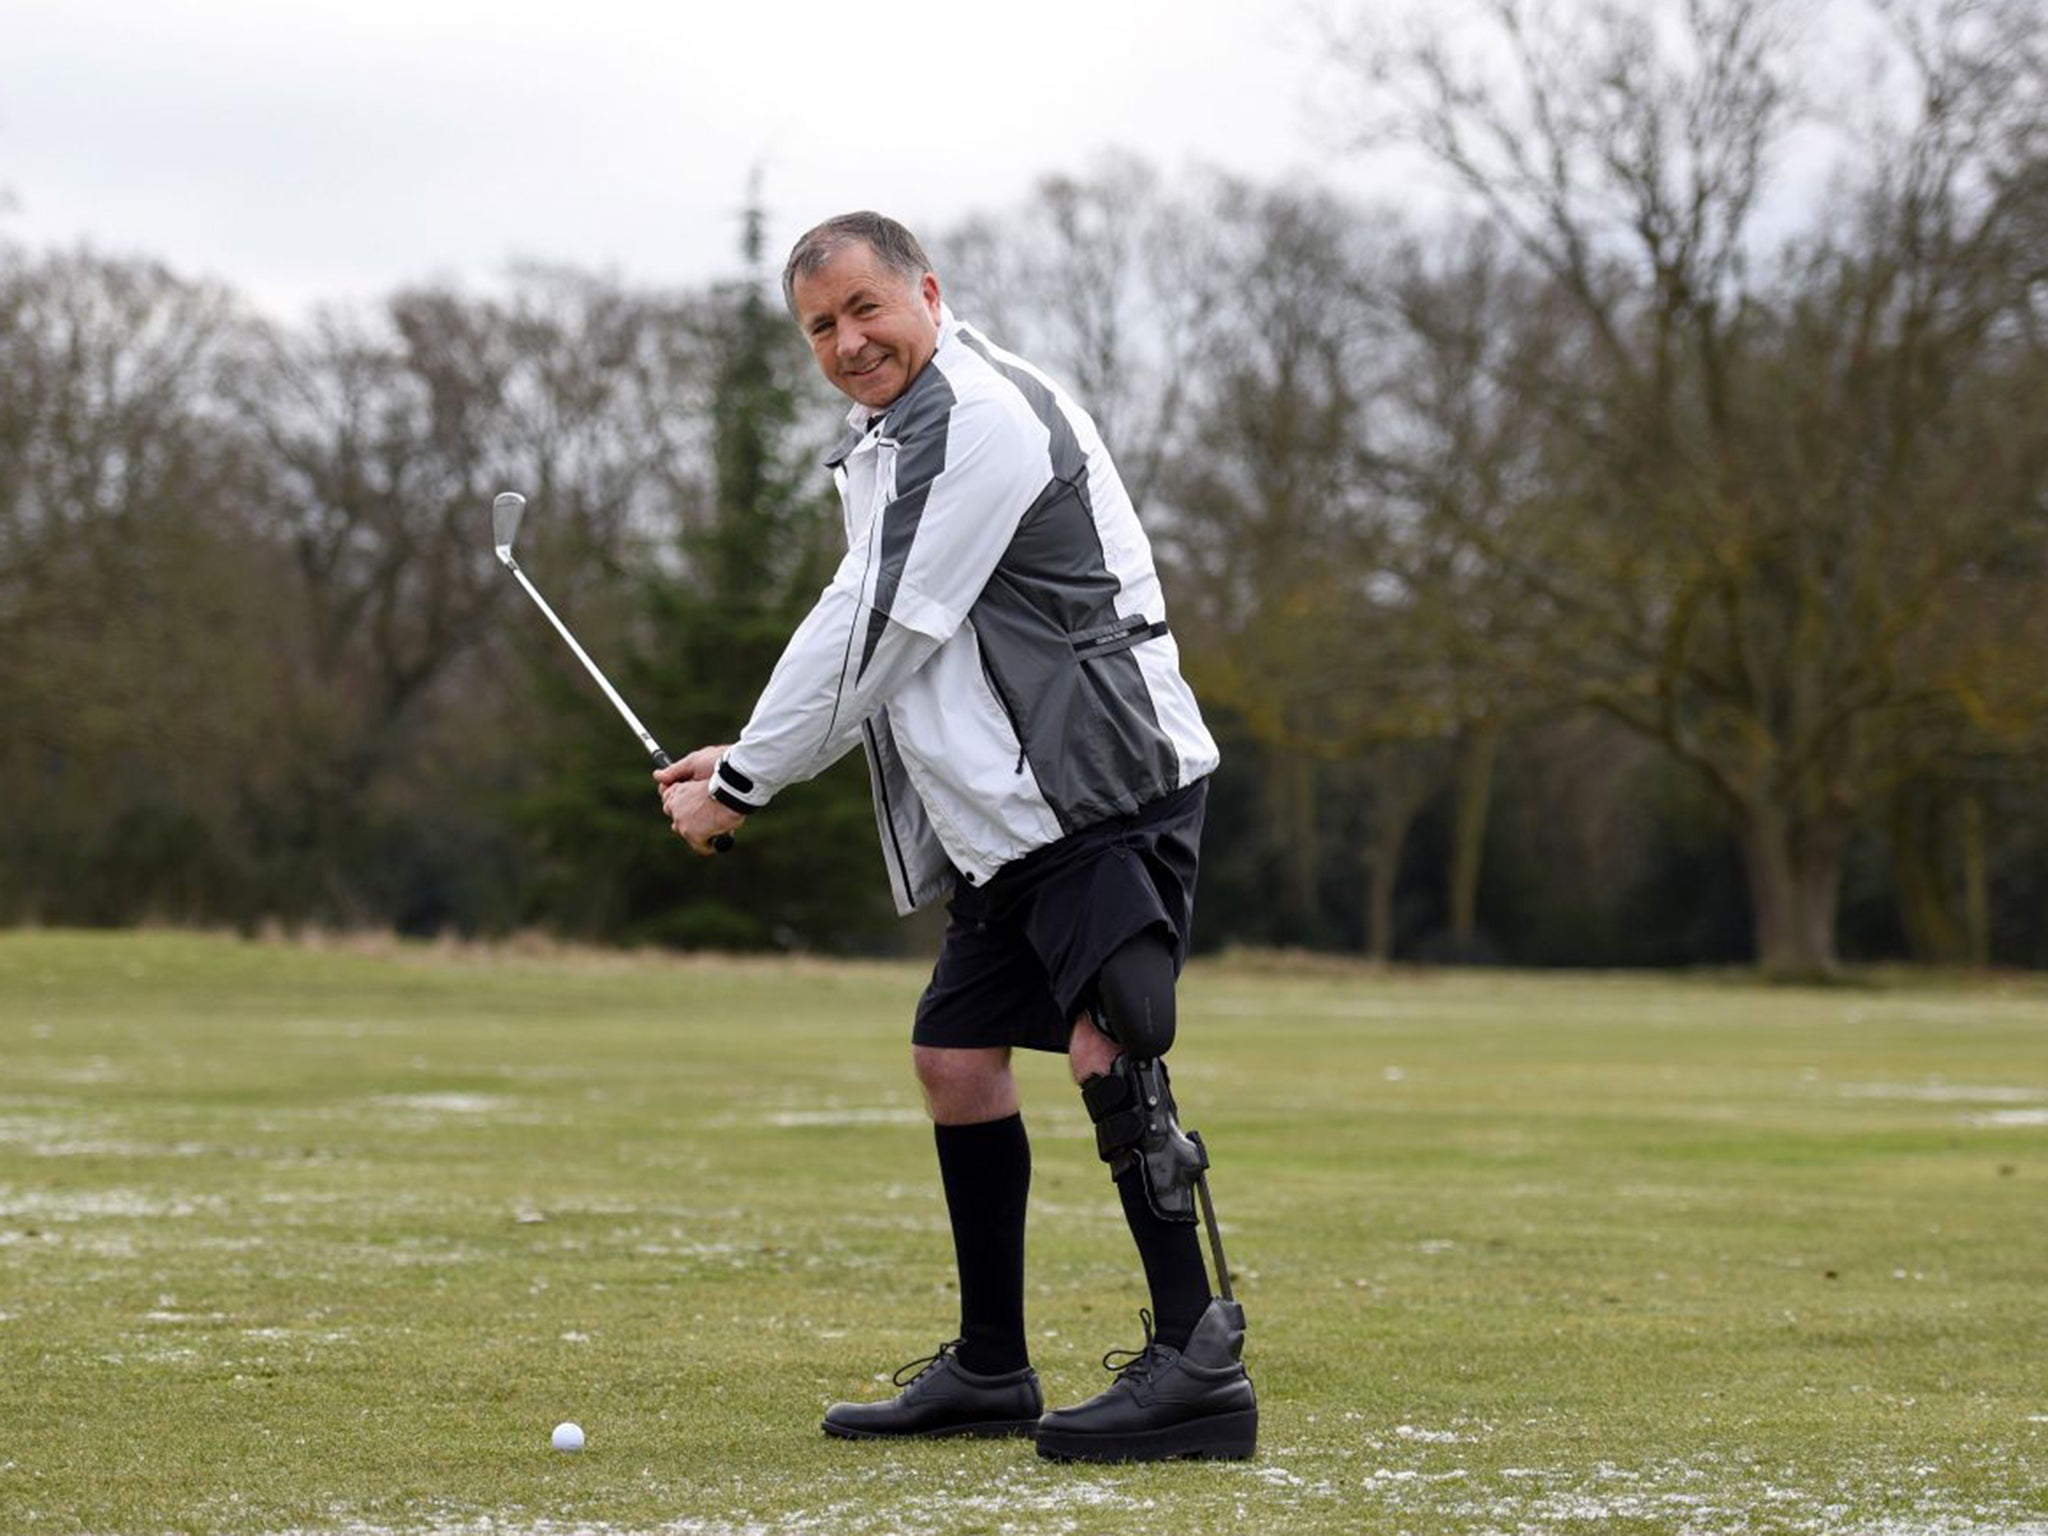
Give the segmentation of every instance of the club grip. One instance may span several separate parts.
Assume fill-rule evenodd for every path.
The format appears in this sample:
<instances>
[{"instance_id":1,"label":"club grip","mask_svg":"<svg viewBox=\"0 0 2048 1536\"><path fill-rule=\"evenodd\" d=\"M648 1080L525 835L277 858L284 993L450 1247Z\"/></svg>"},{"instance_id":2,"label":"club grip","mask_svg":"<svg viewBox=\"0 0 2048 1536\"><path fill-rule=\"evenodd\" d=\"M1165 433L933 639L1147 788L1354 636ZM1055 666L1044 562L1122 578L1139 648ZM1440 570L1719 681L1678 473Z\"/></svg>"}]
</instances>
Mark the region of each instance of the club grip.
<instances>
[{"instance_id":1,"label":"club grip","mask_svg":"<svg viewBox=\"0 0 2048 1536\"><path fill-rule=\"evenodd\" d=\"M730 833L720 833L711 840L711 846L715 852L722 854L731 851L735 845L735 838ZM651 750L650 756L653 767L658 770L673 765L673 760L662 748L656 747Z\"/></svg>"}]
</instances>

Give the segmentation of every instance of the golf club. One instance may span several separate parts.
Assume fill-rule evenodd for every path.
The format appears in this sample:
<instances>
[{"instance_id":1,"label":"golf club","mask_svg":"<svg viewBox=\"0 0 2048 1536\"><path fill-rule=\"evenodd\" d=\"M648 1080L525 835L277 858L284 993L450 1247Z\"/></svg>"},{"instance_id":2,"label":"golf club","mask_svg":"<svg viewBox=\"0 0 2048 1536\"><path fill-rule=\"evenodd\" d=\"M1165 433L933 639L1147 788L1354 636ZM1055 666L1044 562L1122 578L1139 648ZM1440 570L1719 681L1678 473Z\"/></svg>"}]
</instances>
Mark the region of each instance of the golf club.
<instances>
[{"instance_id":1,"label":"golf club","mask_svg":"<svg viewBox=\"0 0 2048 1536\"><path fill-rule=\"evenodd\" d=\"M511 550L526 506L525 498L516 492L504 492L495 497L492 508L495 555L536 604L647 751L655 768L671 767L673 761L659 745L519 566ZM720 834L711 841L715 851L729 851L735 843L730 834Z\"/></svg>"}]
</instances>

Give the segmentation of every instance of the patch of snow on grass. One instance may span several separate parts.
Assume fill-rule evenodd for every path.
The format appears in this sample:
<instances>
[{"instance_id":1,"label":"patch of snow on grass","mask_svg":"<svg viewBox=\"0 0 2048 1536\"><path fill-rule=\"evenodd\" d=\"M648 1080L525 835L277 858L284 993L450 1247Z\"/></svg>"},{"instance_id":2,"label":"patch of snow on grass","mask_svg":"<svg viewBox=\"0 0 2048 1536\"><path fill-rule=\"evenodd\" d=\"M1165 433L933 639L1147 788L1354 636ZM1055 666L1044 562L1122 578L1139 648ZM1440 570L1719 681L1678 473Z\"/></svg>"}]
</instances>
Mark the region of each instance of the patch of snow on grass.
<instances>
[{"instance_id":1,"label":"patch of snow on grass","mask_svg":"<svg viewBox=\"0 0 2048 1536\"><path fill-rule=\"evenodd\" d=\"M1762 1482L1745 1466L1665 1464L1634 1470L1601 1462L1589 1471L1519 1467L1502 1469L1491 1486L1485 1480L1456 1489L1443 1487L1463 1474L1426 1475L1413 1468L1383 1467L1360 1478L1357 1492L1409 1525L1469 1531L1478 1536L1542 1536L1589 1526L1638 1525L1693 1536L1754 1536L1761 1521L1792 1536L2048 1536L2048 1520L2031 1507L1961 1503L1924 1486L1896 1486L1899 1472L1859 1476L1849 1486L1826 1493ZM1907 1506L1912 1513L1872 1517L1864 1512L1872 1503Z\"/></svg>"},{"instance_id":2,"label":"patch of snow on grass","mask_svg":"<svg viewBox=\"0 0 2048 1536\"><path fill-rule=\"evenodd\" d=\"M1844 1084L1838 1092L1845 1098L1946 1103L2034 1104L2048 1102L2048 1089L2005 1085L1968 1085L1931 1082L1922 1084L1894 1084L1878 1083Z\"/></svg>"},{"instance_id":3,"label":"patch of snow on grass","mask_svg":"<svg viewBox=\"0 0 2048 1536\"><path fill-rule=\"evenodd\" d=\"M215 1209L222 1203L218 1197L157 1197L126 1190L90 1191L28 1191L0 1188L0 1219L28 1218L59 1222L73 1222L94 1219L149 1219L189 1217L204 1209Z\"/></svg>"},{"instance_id":4,"label":"patch of snow on grass","mask_svg":"<svg viewBox=\"0 0 2048 1536\"><path fill-rule=\"evenodd\" d=\"M1454 1431L1422 1429L1412 1425L1397 1425L1393 1432L1398 1439L1430 1444L1457 1444L1462 1442L1462 1437Z\"/></svg>"},{"instance_id":5,"label":"patch of snow on grass","mask_svg":"<svg viewBox=\"0 0 2048 1536\"><path fill-rule=\"evenodd\" d=\"M766 1123L777 1128L825 1128L879 1125L923 1125L928 1117L924 1110L905 1107L845 1107L810 1110L791 1110L770 1112L764 1118Z\"/></svg>"},{"instance_id":6,"label":"patch of snow on grass","mask_svg":"<svg viewBox=\"0 0 2048 1536\"><path fill-rule=\"evenodd\" d=\"M1993 1111L1966 1117L1966 1123L1979 1128L2036 1128L2048 1126L2048 1108Z\"/></svg>"},{"instance_id":7,"label":"patch of snow on grass","mask_svg":"<svg viewBox=\"0 0 2048 1536\"><path fill-rule=\"evenodd\" d=\"M508 1106L512 1101L503 1096L478 1093L444 1092L434 1093L384 1095L371 1100L376 1106L432 1115L481 1115L494 1113Z\"/></svg>"}]
</instances>

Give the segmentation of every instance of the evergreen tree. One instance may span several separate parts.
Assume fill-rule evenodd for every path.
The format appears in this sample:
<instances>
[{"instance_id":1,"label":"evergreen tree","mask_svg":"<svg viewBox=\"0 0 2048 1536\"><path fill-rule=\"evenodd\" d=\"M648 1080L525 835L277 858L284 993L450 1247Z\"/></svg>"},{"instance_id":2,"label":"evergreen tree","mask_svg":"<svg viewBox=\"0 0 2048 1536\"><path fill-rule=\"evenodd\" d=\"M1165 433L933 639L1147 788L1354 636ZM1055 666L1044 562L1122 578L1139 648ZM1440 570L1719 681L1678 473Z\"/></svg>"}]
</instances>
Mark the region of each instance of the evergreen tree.
<instances>
[{"instance_id":1,"label":"evergreen tree","mask_svg":"<svg viewBox=\"0 0 2048 1536\"><path fill-rule=\"evenodd\" d=\"M837 510L818 460L823 447L807 358L772 298L773 281L764 264L763 213L755 199L744 213L742 244L746 273L680 319L674 341L690 353L705 396L701 454L669 471L677 510L672 545L658 552L637 584L636 651L621 670L622 687L672 754L737 736L792 631L809 609L840 556ZM703 862L683 848L660 818L650 783L616 741L616 722L591 719L591 703L564 690L559 705L578 719L535 810L553 836L556 881L542 896L549 920L598 937L693 947L863 949L886 944L893 929L875 838L866 774L857 756L782 798L742 829L735 852Z\"/></svg>"}]
</instances>

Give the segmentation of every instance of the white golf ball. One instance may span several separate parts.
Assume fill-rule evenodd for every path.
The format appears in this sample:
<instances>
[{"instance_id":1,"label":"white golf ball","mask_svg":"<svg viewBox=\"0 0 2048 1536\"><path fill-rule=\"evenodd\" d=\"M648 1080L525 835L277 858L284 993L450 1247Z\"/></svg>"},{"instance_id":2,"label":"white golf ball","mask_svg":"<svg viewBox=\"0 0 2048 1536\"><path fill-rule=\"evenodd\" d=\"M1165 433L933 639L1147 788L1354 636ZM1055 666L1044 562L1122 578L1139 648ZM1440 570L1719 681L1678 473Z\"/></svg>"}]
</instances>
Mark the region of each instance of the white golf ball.
<instances>
[{"instance_id":1,"label":"white golf ball","mask_svg":"<svg viewBox=\"0 0 2048 1536\"><path fill-rule=\"evenodd\" d=\"M558 1451L577 1452L583 1449L585 1442L584 1431L575 1422L563 1422L555 1427L552 1433L552 1446Z\"/></svg>"}]
</instances>

